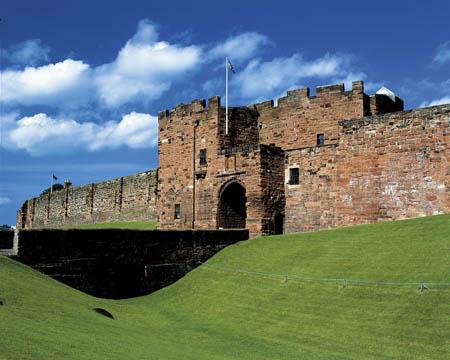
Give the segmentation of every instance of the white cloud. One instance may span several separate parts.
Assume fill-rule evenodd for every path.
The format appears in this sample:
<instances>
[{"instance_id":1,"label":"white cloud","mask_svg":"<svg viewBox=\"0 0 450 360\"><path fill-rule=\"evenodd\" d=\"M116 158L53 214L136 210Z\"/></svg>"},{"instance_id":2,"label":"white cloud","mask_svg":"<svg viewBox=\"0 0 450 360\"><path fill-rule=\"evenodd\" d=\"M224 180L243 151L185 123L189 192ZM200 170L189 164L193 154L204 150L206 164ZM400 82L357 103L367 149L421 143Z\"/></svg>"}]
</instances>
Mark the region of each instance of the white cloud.
<instances>
[{"instance_id":1,"label":"white cloud","mask_svg":"<svg viewBox=\"0 0 450 360\"><path fill-rule=\"evenodd\" d=\"M131 148L149 148L157 145L158 122L157 117L142 113L132 112L123 116L120 121L111 121L101 124L90 122L80 122L67 118L54 118L43 113L36 114L32 116L24 117L12 122L10 114L5 122L6 132L4 147L11 149L22 149L35 156L40 156L48 154L60 154L75 150L87 150L91 151L124 146Z\"/></svg>"},{"instance_id":2,"label":"white cloud","mask_svg":"<svg viewBox=\"0 0 450 360\"><path fill-rule=\"evenodd\" d=\"M67 59L62 62L47 65L39 67L27 67L23 70L6 70L0 73L2 84L2 90L0 94L0 102L24 105L60 105L61 103L71 106L76 105L87 100L87 89L89 85L90 66L80 61Z\"/></svg>"},{"instance_id":3,"label":"white cloud","mask_svg":"<svg viewBox=\"0 0 450 360\"><path fill-rule=\"evenodd\" d=\"M209 96L214 93L219 89L220 89L223 83L218 79L217 78L213 79L215 78L205 81L202 85L202 90Z\"/></svg>"},{"instance_id":4,"label":"white cloud","mask_svg":"<svg viewBox=\"0 0 450 360\"><path fill-rule=\"evenodd\" d=\"M447 62L450 62L450 41L439 46L438 50L433 60L437 63L439 64L443 64Z\"/></svg>"},{"instance_id":5,"label":"white cloud","mask_svg":"<svg viewBox=\"0 0 450 360\"><path fill-rule=\"evenodd\" d=\"M300 54L295 54L290 57L285 57L275 58L271 61L263 62L260 60L252 60L242 71L237 73L233 80L233 86L237 87L239 92L242 97L250 99L255 99L264 97L269 98L283 89L290 88L300 80L306 78L331 78L339 76L347 76L348 59L345 57L327 54L320 58L310 61L305 61Z\"/></svg>"},{"instance_id":6,"label":"white cloud","mask_svg":"<svg viewBox=\"0 0 450 360\"><path fill-rule=\"evenodd\" d=\"M188 71L194 71L201 60L201 48L197 46L190 46L184 47L170 44L164 41L157 41L158 35L155 26L143 19L139 24L137 32L125 45L120 51L116 59L111 63L96 68L94 81L97 87L100 100L108 106L117 106L127 102L138 100L145 102L159 98L163 92L167 91L175 81Z\"/></svg>"},{"instance_id":7,"label":"white cloud","mask_svg":"<svg viewBox=\"0 0 450 360\"><path fill-rule=\"evenodd\" d=\"M445 93L450 93L450 79L448 79L446 80L441 82L438 86L441 91Z\"/></svg>"},{"instance_id":8,"label":"white cloud","mask_svg":"<svg viewBox=\"0 0 450 360\"><path fill-rule=\"evenodd\" d=\"M41 40L37 39L32 39L14 45L8 48L3 50L1 56L6 60L13 66L20 65L30 65L34 66L39 63L48 62L49 58L50 47L42 45Z\"/></svg>"},{"instance_id":9,"label":"white cloud","mask_svg":"<svg viewBox=\"0 0 450 360\"><path fill-rule=\"evenodd\" d=\"M10 204L12 202L11 199L10 199L7 197L0 196L0 206L3 205Z\"/></svg>"},{"instance_id":10,"label":"white cloud","mask_svg":"<svg viewBox=\"0 0 450 360\"><path fill-rule=\"evenodd\" d=\"M444 97L430 101L431 102L424 102L419 106L422 107L427 107L441 105L446 104L450 104L450 96L444 96Z\"/></svg>"},{"instance_id":11,"label":"white cloud","mask_svg":"<svg viewBox=\"0 0 450 360\"><path fill-rule=\"evenodd\" d=\"M89 146L90 150L95 150L108 147L112 147L127 146L134 149L143 148L149 148L157 145L158 131L158 121L157 117L142 113L132 112L123 116L121 121L117 123L113 121L109 122L102 126L99 126L98 132Z\"/></svg>"},{"instance_id":12,"label":"white cloud","mask_svg":"<svg viewBox=\"0 0 450 360\"><path fill-rule=\"evenodd\" d=\"M67 59L61 62L38 67L27 67L21 70L7 70L0 72L2 83L2 91L0 95L0 102L10 105L47 105L61 108L85 106L89 101L100 103L107 106L116 107L129 102L136 102L145 103L158 98L171 87L172 83L180 79L188 72L193 72L202 60L202 48L198 46L187 46L173 45L163 41L158 41L157 27L146 20L139 22L136 34L124 45L113 62L94 68L80 60Z\"/></svg>"},{"instance_id":13,"label":"white cloud","mask_svg":"<svg viewBox=\"0 0 450 360\"><path fill-rule=\"evenodd\" d=\"M246 32L232 37L230 37L223 42L215 46L208 52L207 57L213 59L225 58L226 56L230 57L231 61L238 63L249 59L256 55L262 46L269 43L269 39L264 35L254 32Z\"/></svg>"}]
</instances>

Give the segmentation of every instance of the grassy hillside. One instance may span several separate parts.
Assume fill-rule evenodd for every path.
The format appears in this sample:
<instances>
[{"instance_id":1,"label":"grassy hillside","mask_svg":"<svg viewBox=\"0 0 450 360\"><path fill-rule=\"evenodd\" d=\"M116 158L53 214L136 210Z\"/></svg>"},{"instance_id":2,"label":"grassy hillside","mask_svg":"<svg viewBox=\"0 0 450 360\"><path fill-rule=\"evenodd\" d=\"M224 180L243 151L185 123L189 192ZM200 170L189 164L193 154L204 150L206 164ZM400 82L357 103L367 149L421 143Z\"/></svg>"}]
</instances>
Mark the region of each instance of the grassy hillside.
<instances>
[{"instance_id":1,"label":"grassy hillside","mask_svg":"<svg viewBox=\"0 0 450 360\"><path fill-rule=\"evenodd\" d=\"M0 258L0 298L5 304L0 307L0 358L11 359L242 359L448 359L450 355L450 287L431 286L429 291L420 292L414 284L401 286L381 285L343 287L341 282L318 280L284 279L286 274L323 279L340 278L378 282L425 283L450 283L450 215L403 221L391 222L313 233L259 238L229 247L173 285L149 296L117 301L97 299L78 292L6 258ZM114 321L93 311L96 306L106 309L116 317Z\"/></svg>"},{"instance_id":2,"label":"grassy hillside","mask_svg":"<svg viewBox=\"0 0 450 360\"><path fill-rule=\"evenodd\" d=\"M75 226L76 228L89 229L111 229L115 228L124 229L139 229L152 230L156 228L157 222L155 221L128 221L126 222L109 222L90 224L82 224Z\"/></svg>"}]
</instances>

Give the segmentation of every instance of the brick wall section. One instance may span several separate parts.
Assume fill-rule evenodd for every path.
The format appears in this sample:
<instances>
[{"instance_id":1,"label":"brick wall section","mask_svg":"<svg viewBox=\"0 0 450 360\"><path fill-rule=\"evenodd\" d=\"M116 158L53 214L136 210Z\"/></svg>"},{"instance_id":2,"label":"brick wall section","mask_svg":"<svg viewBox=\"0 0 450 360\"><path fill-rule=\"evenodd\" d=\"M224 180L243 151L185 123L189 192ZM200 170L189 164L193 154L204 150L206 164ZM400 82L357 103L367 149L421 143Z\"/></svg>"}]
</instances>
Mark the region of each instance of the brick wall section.
<instances>
[{"instance_id":1,"label":"brick wall section","mask_svg":"<svg viewBox=\"0 0 450 360\"><path fill-rule=\"evenodd\" d=\"M23 230L19 232L19 243L18 260L70 286L95 296L111 298L124 298L148 294L174 282L223 248L236 242L248 239L248 230L208 231L155 231L133 230L57 230Z\"/></svg>"},{"instance_id":2,"label":"brick wall section","mask_svg":"<svg viewBox=\"0 0 450 360\"><path fill-rule=\"evenodd\" d=\"M306 148L287 152L288 163L286 171L291 167L300 167L300 185L286 185L286 232L307 231L391 219L399 219L450 212L449 190L450 186L449 155L449 137L450 105L401 112L340 122L340 139L336 145Z\"/></svg>"},{"instance_id":3,"label":"brick wall section","mask_svg":"<svg viewBox=\"0 0 450 360\"><path fill-rule=\"evenodd\" d=\"M289 149L316 145L317 134L325 134L325 144L333 143L337 141L339 134L339 120L362 117L370 111L367 105L367 101L362 82L354 82L351 91L344 91L343 84L320 87L316 88L316 96L309 96L309 88L288 91L287 96L278 99L278 106L274 107L272 101L251 105L259 112L260 132L260 142L266 144L274 144L285 150Z\"/></svg>"},{"instance_id":4,"label":"brick wall section","mask_svg":"<svg viewBox=\"0 0 450 360\"><path fill-rule=\"evenodd\" d=\"M262 233L266 234L270 234L274 232L274 219L277 214L280 214L283 218L285 215L285 187L284 183L285 175L285 152L278 147L261 145L261 175L262 201L261 206L263 210L262 225Z\"/></svg>"},{"instance_id":5,"label":"brick wall section","mask_svg":"<svg viewBox=\"0 0 450 360\"><path fill-rule=\"evenodd\" d=\"M76 187L71 187L35 198L26 201L19 211L17 217L17 228L24 229L69 226L73 225L98 222L121 221L150 220L156 219L156 194L157 184L156 171L149 171L99 183Z\"/></svg>"},{"instance_id":6,"label":"brick wall section","mask_svg":"<svg viewBox=\"0 0 450 360\"><path fill-rule=\"evenodd\" d=\"M63 190L68 192L68 202L67 209L68 207L66 222L70 224L73 224L89 222L92 217L92 197L94 186L93 184L89 184L89 185L77 187L72 187L67 190L69 191Z\"/></svg>"},{"instance_id":7,"label":"brick wall section","mask_svg":"<svg viewBox=\"0 0 450 360\"><path fill-rule=\"evenodd\" d=\"M268 217L266 206L273 210L282 206L274 204L284 201L283 181L279 178L283 164L284 156L280 148L258 144L258 115L256 111L248 108L238 108L230 109L229 126L229 133L225 134L225 109L221 107L219 97L209 99L207 107L205 102L196 100L189 104L181 104L172 110L159 113L159 137L158 208L159 229L186 229L190 228L209 229L219 227L219 210L220 194L223 188L231 182L237 182L245 188L247 211L246 226L252 235L268 231L270 226L266 224ZM271 199L272 194L263 188L271 182L277 195ZM200 164L200 152L202 148L206 150L206 164ZM180 219L175 219L175 204L180 204ZM268 180L270 174L277 176L276 180Z\"/></svg>"},{"instance_id":8,"label":"brick wall section","mask_svg":"<svg viewBox=\"0 0 450 360\"><path fill-rule=\"evenodd\" d=\"M220 149L226 148L230 149L238 147L250 146L259 143L259 129L258 118L259 114L256 110L248 108L229 108L229 132L227 136L225 133L225 113L223 108L221 108L220 115L218 137L219 135L219 145Z\"/></svg>"},{"instance_id":9,"label":"brick wall section","mask_svg":"<svg viewBox=\"0 0 450 360\"><path fill-rule=\"evenodd\" d=\"M200 149L207 149L207 162L212 162L218 145L217 140L218 117L220 104L218 98L210 98L207 108L204 101L196 101L187 105L181 104L170 111L159 113L159 132L158 155L159 160L158 181L158 225L162 228L191 228L193 220L193 198L195 190L193 181L194 177L194 161L199 162L199 156L194 157L194 152L199 155ZM174 215L175 204L180 204L181 212L177 220Z\"/></svg>"}]
</instances>

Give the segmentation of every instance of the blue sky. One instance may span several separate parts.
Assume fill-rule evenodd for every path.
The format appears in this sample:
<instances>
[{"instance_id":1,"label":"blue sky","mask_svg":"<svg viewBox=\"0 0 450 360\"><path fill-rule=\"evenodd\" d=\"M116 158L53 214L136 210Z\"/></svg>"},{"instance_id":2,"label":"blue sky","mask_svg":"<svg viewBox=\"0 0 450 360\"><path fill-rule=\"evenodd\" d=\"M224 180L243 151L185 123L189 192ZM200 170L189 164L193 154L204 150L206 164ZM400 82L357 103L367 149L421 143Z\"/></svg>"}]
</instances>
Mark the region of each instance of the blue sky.
<instances>
[{"instance_id":1,"label":"blue sky","mask_svg":"<svg viewBox=\"0 0 450 360\"><path fill-rule=\"evenodd\" d=\"M224 94L224 55L230 57L237 71L230 83L230 105L243 105L280 96L288 90L296 87L320 85L364 79L368 94L385 85L405 100L406 107L410 108L450 102L450 3L446 1L306 1L148 1L39 1L3 0L0 5L0 141L0 223L14 224L16 211L24 200L37 195L49 185L52 172L62 180L68 178L75 184L94 182L157 167L157 115L159 111L195 99Z\"/></svg>"}]
</instances>

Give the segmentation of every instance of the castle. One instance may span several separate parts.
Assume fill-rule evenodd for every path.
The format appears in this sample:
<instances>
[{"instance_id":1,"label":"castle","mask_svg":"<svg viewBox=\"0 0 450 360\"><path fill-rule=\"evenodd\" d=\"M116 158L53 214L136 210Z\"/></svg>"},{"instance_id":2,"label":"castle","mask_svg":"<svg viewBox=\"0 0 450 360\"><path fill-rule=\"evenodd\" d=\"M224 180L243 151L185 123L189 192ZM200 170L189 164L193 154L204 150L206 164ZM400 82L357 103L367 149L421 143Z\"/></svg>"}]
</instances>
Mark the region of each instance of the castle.
<instances>
[{"instance_id":1,"label":"castle","mask_svg":"<svg viewBox=\"0 0 450 360\"><path fill-rule=\"evenodd\" d=\"M230 108L228 124L218 96L181 105L159 113L158 170L82 187L67 187L63 190L26 201L18 213L17 228L43 228L98 221L150 219L157 217L159 229L205 229L248 228L252 235L315 230L390 219L398 219L450 212L450 195L449 147L450 104L421 109L403 111L403 100L385 88L370 96L364 93L363 81L355 81L351 90L345 91L343 84L318 87L312 97L308 88L289 91L275 104L271 101L240 107Z\"/></svg>"}]
</instances>

